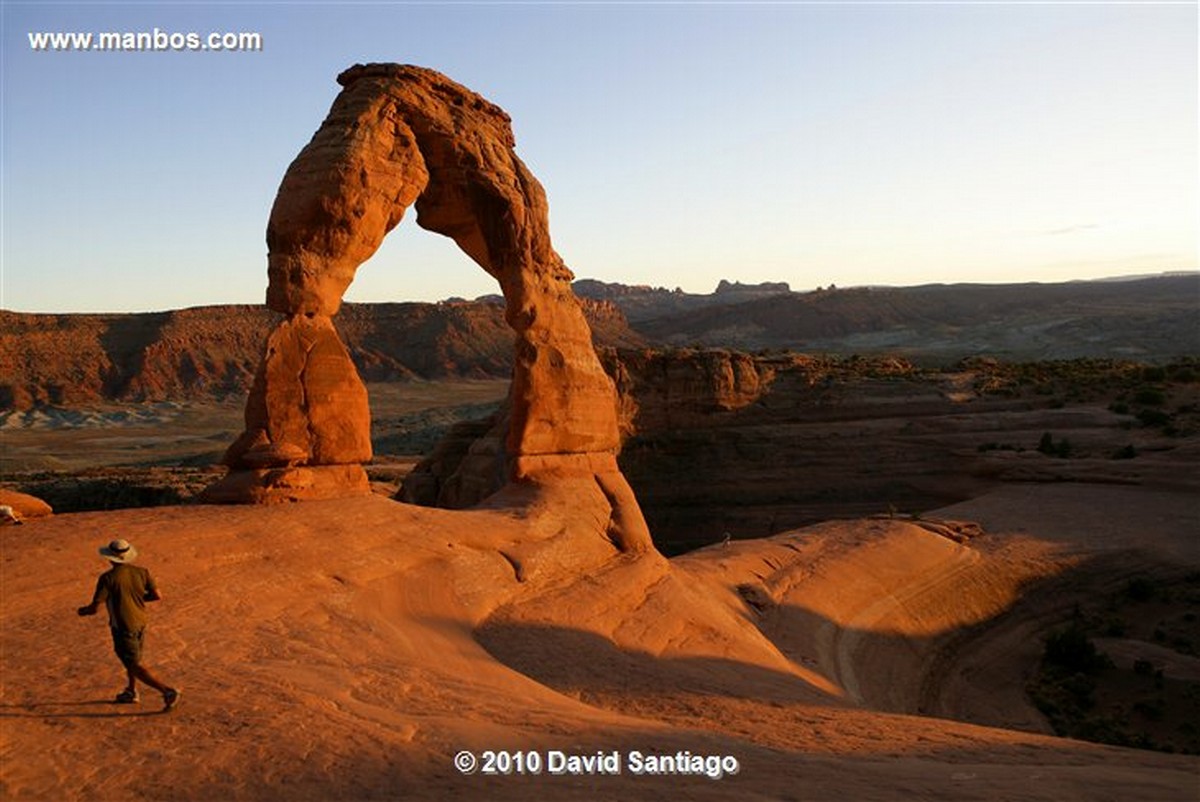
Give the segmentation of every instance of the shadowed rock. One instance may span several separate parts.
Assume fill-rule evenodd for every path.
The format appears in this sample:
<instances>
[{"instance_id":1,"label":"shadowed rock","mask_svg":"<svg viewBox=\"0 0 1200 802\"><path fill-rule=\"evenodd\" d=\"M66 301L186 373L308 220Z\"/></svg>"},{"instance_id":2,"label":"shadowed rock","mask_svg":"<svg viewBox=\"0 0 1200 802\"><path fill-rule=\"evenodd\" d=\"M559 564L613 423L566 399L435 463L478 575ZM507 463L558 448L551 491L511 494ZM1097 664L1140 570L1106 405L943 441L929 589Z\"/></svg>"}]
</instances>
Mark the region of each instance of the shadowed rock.
<instances>
[{"instance_id":1,"label":"shadowed rock","mask_svg":"<svg viewBox=\"0 0 1200 802\"><path fill-rule=\"evenodd\" d=\"M506 303L505 318L516 334L507 434L491 459L470 461L479 470L530 482L591 475L613 508L611 536L625 548L649 547L649 536L632 493L615 463L619 440L615 390L593 350L590 330L569 282L574 278L550 243L546 192L516 154L509 117L500 108L435 71L406 65L374 64L354 66L337 77L343 87L324 123L288 169L274 203L268 227L268 306L288 317L269 337L267 351L247 403L246 430L226 454L231 476L208 493L212 500L238 501L307 498L367 491L366 479L344 469L370 458L369 419L365 391L330 322L359 265L372 255L409 206L415 204L418 226L448 236L498 282ZM287 454L286 464L263 465L272 454ZM315 477L335 468L340 479L328 483ZM462 476L459 485L477 487L481 484Z\"/></svg>"}]
</instances>

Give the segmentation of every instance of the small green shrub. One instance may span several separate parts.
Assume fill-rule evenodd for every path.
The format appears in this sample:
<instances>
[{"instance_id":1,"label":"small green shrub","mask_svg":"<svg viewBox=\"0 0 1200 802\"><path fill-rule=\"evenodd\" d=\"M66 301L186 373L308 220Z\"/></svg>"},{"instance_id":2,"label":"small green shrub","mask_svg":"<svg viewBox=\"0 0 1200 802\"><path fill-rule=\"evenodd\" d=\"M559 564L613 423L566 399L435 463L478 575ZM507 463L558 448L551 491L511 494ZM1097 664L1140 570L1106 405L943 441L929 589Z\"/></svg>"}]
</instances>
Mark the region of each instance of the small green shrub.
<instances>
[{"instance_id":1,"label":"small green shrub","mask_svg":"<svg viewBox=\"0 0 1200 802\"><path fill-rule=\"evenodd\" d=\"M1195 370L1190 367L1179 367L1172 370L1171 375L1171 380L1182 383L1194 383L1197 379L1197 374Z\"/></svg>"},{"instance_id":2,"label":"small green shrub","mask_svg":"<svg viewBox=\"0 0 1200 802\"><path fill-rule=\"evenodd\" d=\"M1147 718L1153 720L1160 720L1165 713L1165 701L1160 698L1152 700L1143 700L1134 704L1133 709Z\"/></svg>"},{"instance_id":3,"label":"small green shrub","mask_svg":"<svg viewBox=\"0 0 1200 802\"><path fill-rule=\"evenodd\" d=\"M1108 657L1098 651L1080 623L1076 621L1065 628L1053 633L1047 639L1042 662L1065 671L1084 675L1096 673L1112 664Z\"/></svg>"},{"instance_id":4,"label":"small green shrub","mask_svg":"<svg viewBox=\"0 0 1200 802\"><path fill-rule=\"evenodd\" d=\"M1164 427L1170 424L1171 418L1169 414L1161 410L1153 409L1142 409L1137 412L1136 417L1145 427Z\"/></svg>"},{"instance_id":5,"label":"small green shrub","mask_svg":"<svg viewBox=\"0 0 1200 802\"><path fill-rule=\"evenodd\" d=\"M1126 596L1130 599L1136 602L1146 602L1152 600L1156 594L1156 587L1154 582L1146 577L1136 577L1128 582L1125 591Z\"/></svg>"},{"instance_id":6,"label":"small green shrub","mask_svg":"<svg viewBox=\"0 0 1200 802\"><path fill-rule=\"evenodd\" d=\"M1147 382L1160 382L1166 380L1167 372L1165 368L1157 366L1148 366L1142 369L1142 379Z\"/></svg>"},{"instance_id":7,"label":"small green shrub","mask_svg":"<svg viewBox=\"0 0 1200 802\"><path fill-rule=\"evenodd\" d=\"M1061 458L1069 458L1072 453L1072 447L1069 441L1065 438L1057 442L1055 442L1051 434L1047 432L1042 435L1038 445L1037 450L1041 453Z\"/></svg>"},{"instance_id":8,"label":"small green shrub","mask_svg":"<svg viewBox=\"0 0 1200 802\"><path fill-rule=\"evenodd\" d=\"M1160 406L1166 403L1166 397L1163 391L1157 388L1151 387L1142 387L1135 393L1134 400L1137 403L1150 406Z\"/></svg>"}]
</instances>

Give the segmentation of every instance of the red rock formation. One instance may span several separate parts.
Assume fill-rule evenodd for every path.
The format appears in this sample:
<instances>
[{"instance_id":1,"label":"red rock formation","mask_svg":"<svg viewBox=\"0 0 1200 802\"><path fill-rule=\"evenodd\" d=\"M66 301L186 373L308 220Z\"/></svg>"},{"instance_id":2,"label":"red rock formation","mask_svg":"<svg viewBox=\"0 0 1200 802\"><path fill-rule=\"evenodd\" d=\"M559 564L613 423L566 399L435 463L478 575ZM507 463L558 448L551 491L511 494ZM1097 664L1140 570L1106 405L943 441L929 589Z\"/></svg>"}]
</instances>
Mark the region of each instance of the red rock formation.
<instances>
[{"instance_id":1,"label":"red rock formation","mask_svg":"<svg viewBox=\"0 0 1200 802\"><path fill-rule=\"evenodd\" d=\"M599 363L581 306L571 290L572 275L552 247L548 227L548 206L543 188L517 155L509 118L499 107L434 71L411 66L376 64L350 68L337 78L343 87L324 123L289 168L278 193L268 225L268 306L289 318L272 337L264 367L247 403L247 430L229 452L228 463L244 475L255 456L283 444L308 452L292 469L352 465L364 459L362 444L368 442L369 419L350 360L329 356L336 348L319 331L337 340L331 321L359 265L372 255L409 206L416 203L418 225L449 237L498 282L506 302L506 319L517 335L505 450L509 479L536 482L543 476L592 476L612 507L610 536L625 548L648 548L651 542L639 509L614 460L619 440L614 386ZM308 395L304 378L319 357L327 392ZM353 402L343 410L343 391ZM265 483L271 475L258 468ZM365 483L346 489L357 493Z\"/></svg>"},{"instance_id":2,"label":"red rock formation","mask_svg":"<svg viewBox=\"0 0 1200 802\"><path fill-rule=\"evenodd\" d=\"M50 505L41 499L32 495L12 490L0 488L0 506L10 507L17 522L26 519L50 516L54 512Z\"/></svg>"},{"instance_id":3,"label":"red rock formation","mask_svg":"<svg viewBox=\"0 0 1200 802\"><path fill-rule=\"evenodd\" d=\"M299 315L283 321L269 336L265 356L250 393L245 414L246 429L226 453L225 462L238 470L206 493L209 501L248 501L299 500L370 492L362 462L371 459L370 418L366 390L329 317Z\"/></svg>"},{"instance_id":4,"label":"red rock formation","mask_svg":"<svg viewBox=\"0 0 1200 802\"><path fill-rule=\"evenodd\" d=\"M789 370L811 359L798 355L790 355L777 360L753 356L744 352L721 350L627 350L619 352L606 348L605 366L616 382L619 398L620 422L623 432L628 435L640 430L656 430L709 424L715 414L734 411L753 404L768 392L779 369Z\"/></svg>"}]
</instances>

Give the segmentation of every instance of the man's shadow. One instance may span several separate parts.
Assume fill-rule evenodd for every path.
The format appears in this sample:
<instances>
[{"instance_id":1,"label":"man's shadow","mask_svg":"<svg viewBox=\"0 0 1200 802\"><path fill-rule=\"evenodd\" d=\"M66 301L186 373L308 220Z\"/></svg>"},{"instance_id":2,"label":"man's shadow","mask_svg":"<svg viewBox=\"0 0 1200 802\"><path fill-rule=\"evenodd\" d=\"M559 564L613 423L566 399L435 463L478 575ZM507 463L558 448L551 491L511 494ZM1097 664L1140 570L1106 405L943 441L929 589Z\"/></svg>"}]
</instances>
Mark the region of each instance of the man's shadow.
<instances>
[{"instance_id":1,"label":"man's shadow","mask_svg":"<svg viewBox=\"0 0 1200 802\"><path fill-rule=\"evenodd\" d=\"M0 718L37 718L41 719L60 718L107 718L156 716L171 712L163 709L144 709L139 704L117 703L110 698L85 701L44 702L0 704ZM58 710L62 708L80 708L83 707L98 708L94 711ZM43 709L49 709L45 712L39 712ZM110 708L105 711L99 708Z\"/></svg>"}]
</instances>

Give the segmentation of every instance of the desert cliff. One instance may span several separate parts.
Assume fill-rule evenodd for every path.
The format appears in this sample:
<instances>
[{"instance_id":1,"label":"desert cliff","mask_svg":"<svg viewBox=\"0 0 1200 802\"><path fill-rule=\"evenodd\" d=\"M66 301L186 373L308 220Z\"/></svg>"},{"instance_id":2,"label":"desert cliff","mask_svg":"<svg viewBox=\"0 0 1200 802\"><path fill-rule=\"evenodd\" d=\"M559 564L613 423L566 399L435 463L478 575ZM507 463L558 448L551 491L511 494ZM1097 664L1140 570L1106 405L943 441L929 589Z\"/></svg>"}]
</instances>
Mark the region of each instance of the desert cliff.
<instances>
[{"instance_id":1,"label":"desert cliff","mask_svg":"<svg viewBox=\"0 0 1200 802\"><path fill-rule=\"evenodd\" d=\"M215 401L243 396L250 387L267 335L279 316L260 306L213 306L154 313L106 314L35 314L0 310L0 410L24 411L40 407L70 408L114 402ZM512 332L503 319L503 306L486 302L345 304L334 322L360 374L369 382L456 378L509 378L512 368ZM612 303L583 300L582 305L598 345L633 348L643 342Z\"/></svg>"}]
</instances>

